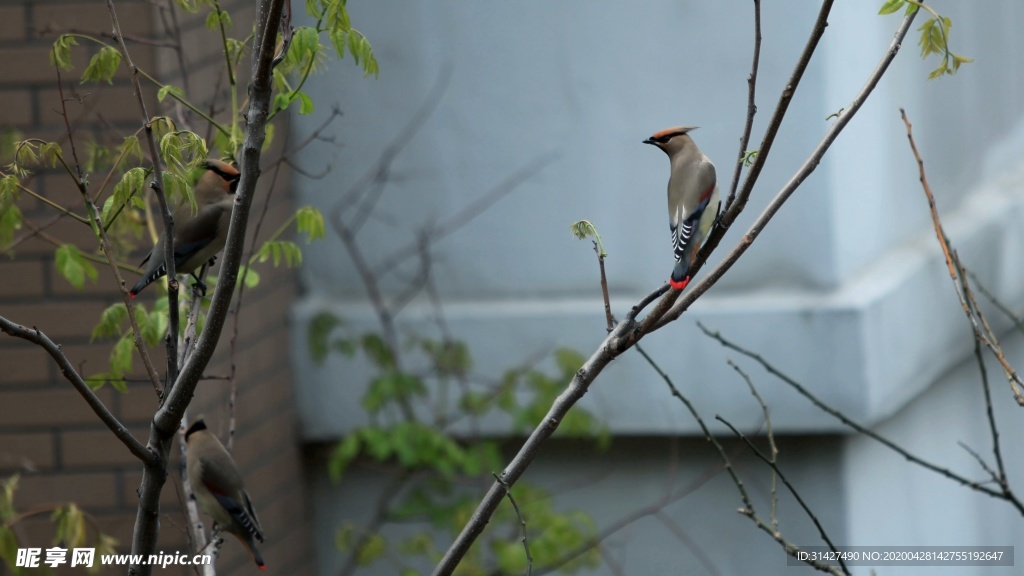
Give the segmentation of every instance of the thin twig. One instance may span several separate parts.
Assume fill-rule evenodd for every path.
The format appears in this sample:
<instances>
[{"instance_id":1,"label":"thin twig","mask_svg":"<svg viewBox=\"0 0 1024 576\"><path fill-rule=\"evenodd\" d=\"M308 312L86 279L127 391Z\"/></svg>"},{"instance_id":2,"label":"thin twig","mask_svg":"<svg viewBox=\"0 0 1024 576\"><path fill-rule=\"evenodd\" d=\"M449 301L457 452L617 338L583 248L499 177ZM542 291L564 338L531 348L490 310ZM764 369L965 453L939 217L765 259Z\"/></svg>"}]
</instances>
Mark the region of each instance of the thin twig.
<instances>
[{"instance_id":1,"label":"thin twig","mask_svg":"<svg viewBox=\"0 0 1024 576\"><path fill-rule=\"evenodd\" d=\"M778 451L773 432L768 406L758 392L749 376L740 366L729 358L726 363L737 372L746 383L750 391L761 407L766 429L766 434L769 444L771 459L772 464L777 461ZM777 494L776 475L773 469L771 477L771 501L770 520L773 526L777 529L779 523L777 515L778 496Z\"/></svg>"},{"instance_id":2,"label":"thin twig","mask_svg":"<svg viewBox=\"0 0 1024 576\"><path fill-rule=\"evenodd\" d=\"M659 329L677 318L691 306L693 302L718 281L748 249L785 202L814 171L835 140L864 104L897 54L917 12L905 16L885 54L860 91L840 114L804 163L772 200L751 226L733 250L703 278L685 292L664 316L653 315L643 321L641 328L644 334ZM720 226L713 230L699 254L695 264L701 266L742 207L766 157L766 145L770 146L777 132L776 117L773 117L757 157L747 176L734 204L720 220ZM782 98L787 97L792 86L788 84ZM819 17L819 24L823 24Z\"/></svg>"},{"instance_id":3,"label":"thin twig","mask_svg":"<svg viewBox=\"0 0 1024 576\"><path fill-rule=\"evenodd\" d=\"M570 409L581 399L595 379L611 361L635 344L646 334L678 318L691 304L723 275L747 249L771 218L815 168L832 143L870 94L898 51L914 17L908 15L901 24L889 49L851 105L831 127L825 137L798 172L774 199L728 258L676 302L679 291L672 291L650 312L642 325L636 325L634 311L619 323L587 360L552 404L546 416L536 427L499 476L509 487L519 479ZM435 576L449 576L477 538L503 498L506 490L496 481L484 496L466 525L432 571ZM820 17L808 44L816 45L827 21ZM706 259L713 247L710 243L701 250L698 263ZM752 187L756 174L752 171L743 187ZM798 63L800 74L809 62L809 55ZM794 86L790 85L781 98L791 98ZM832 0L825 0L822 13L826 16ZM742 210L738 200L729 210ZM671 305L670 314L664 312ZM774 138L773 128L768 133Z\"/></svg>"},{"instance_id":4,"label":"thin twig","mask_svg":"<svg viewBox=\"0 0 1024 576\"><path fill-rule=\"evenodd\" d=\"M913 137L911 124L904 109L900 108L900 113L906 128L907 137L919 169L919 178L928 203L936 235L943 253L950 277L962 308L974 332L975 338L983 343L1000 363L1005 373L1013 395L1019 405L1024 406L1024 381L1006 358L995 335L970 292L968 281L949 239L945 233L938 214L935 201L925 173L923 160L920 155Z\"/></svg>"},{"instance_id":5,"label":"thin twig","mask_svg":"<svg viewBox=\"0 0 1024 576\"><path fill-rule=\"evenodd\" d=\"M713 332L698 321L698 326L705 335L717 341L725 347L735 351L759 363L766 371L785 383L820 409L836 418L846 426L878 442L902 456L907 460L967 487L995 498L1005 500L1014 506L1024 516L1024 504L1019 501L1013 493L1007 490L995 490L944 468L915 456L900 446L875 432L857 423L838 410L825 403L805 387L776 368L760 355L744 348L728 340L718 332Z\"/></svg>"},{"instance_id":6,"label":"thin twig","mask_svg":"<svg viewBox=\"0 0 1024 576\"><path fill-rule=\"evenodd\" d=\"M272 63L276 34L279 24L284 0L261 0L258 6L252 54L252 67L248 109L244 117L246 123L240 165L240 178L236 190L234 207L231 213L219 280L214 292L203 332L199 337L194 351L182 367L164 402L154 415L150 427L149 443L159 455L156 464L144 469L131 553L144 559L155 550L159 533L160 495L166 476L166 468L172 440L178 429L185 411L192 399L199 379L212 357L223 328L237 280L243 253L247 222L260 171L260 156L266 136L266 121L269 111L272 88ZM132 565L129 570L136 576L149 576L153 568L146 564Z\"/></svg>"},{"instance_id":7,"label":"thin twig","mask_svg":"<svg viewBox=\"0 0 1024 576\"><path fill-rule=\"evenodd\" d=\"M125 288L125 284L110 247L110 242L99 211L89 195L85 179L79 162L71 125L68 118L59 66L56 67L58 90L61 103L61 112L75 165L75 172L72 176L88 214L91 227L100 244L100 248L103 253L121 291L122 297L132 329L133 342L139 353L158 399L162 399L163 395L160 389L160 377L145 345L132 302Z\"/></svg>"},{"instance_id":8,"label":"thin twig","mask_svg":"<svg viewBox=\"0 0 1024 576\"><path fill-rule=\"evenodd\" d=\"M177 380L178 370L177 336L179 327L178 294L178 283L175 277L174 225L172 215L163 188L163 172L161 159L153 132L151 120L146 107L139 78L139 70L133 63L120 27L113 0L106 0L113 27L113 32L117 38L123 58L129 69L134 93L145 131L154 177L150 185L156 195L165 227L164 263L168 280L168 310L169 314L168 333L166 340L167 372L167 386L173 384ZM136 345L142 355L144 346L137 338ZM124 293L123 282L119 279Z\"/></svg>"},{"instance_id":9,"label":"thin twig","mask_svg":"<svg viewBox=\"0 0 1024 576\"><path fill-rule=\"evenodd\" d=\"M511 492L511 489L506 486L507 491L506 496L512 505L516 515L521 525L522 541L527 561L527 575L532 576L533 570L533 558L530 550L527 533L527 526L526 521L522 513ZM494 473L495 480L501 483L501 479Z\"/></svg>"},{"instance_id":10,"label":"thin twig","mask_svg":"<svg viewBox=\"0 0 1024 576\"><path fill-rule=\"evenodd\" d=\"M760 50L762 37L761 33L760 0L754 0L754 44L751 71L747 79L748 87L748 94L746 118L743 132L740 141L739 151L727 199L723 206L723 211L728 211L734 202L744 160L746 156L752 130L753 121L757 111L755 96Z\"/></svg>"},{"instance_id":11,"label":"thin twig","mask_svg":"<svg viewBox=\"0 0 1024 576\"><path fill-rule=\"evenodd\" d=\"M765 462L784 484L813 523L818 530L821 538L835 555L836 559L840 566L843 574L851 574L843 558L838 549L833 543L817 517L795 488L790 483L777 465L774 456L770 457L764 454L743 434L729 422L720 416L716 416L716 419L724 424L739 437L758 458ZM777 522L773 522L775 526L777 531Z\"/></svg>"},{"instance_id":12,"label":"thin twig","mask_svg":"<svg viewBox=\"0 0 1024 576\"><path fill-rule=\"evenodd\" d=\"M682 394L671 378L639 344L635 348L647 362L658 374L669 388L671 394L683 403L703 431L706 440L713 445L727 472L738 490L743 506L739 512L753 521L755 525L782 545L787 554L795 558L799 548L790 543L778 530L776 526L772 526L764 522L756 512L751 500L742 481L736 472L729 457L720 443L712 434L697 410L687 397ZM823 562L813 561L804 561L808 564L820 570L834 573L835 567ZM849 574L845 571L840 574Z\"/></svg>"},{"instance_id":13,"label":"thin twig","mask_svg":"<svg viewBox=\"0 0 1024 576\"><path fill-rule=\"evenodd\" d=\"M594 240L593 247L598 259L600 274L600 284L601 286L607 325L607 332L611 332L614 328L615 323L613 315L611 310L610 303L608 286L604 261L606 256L600 250L598 242Z\"/></svg>"}]
</instances>

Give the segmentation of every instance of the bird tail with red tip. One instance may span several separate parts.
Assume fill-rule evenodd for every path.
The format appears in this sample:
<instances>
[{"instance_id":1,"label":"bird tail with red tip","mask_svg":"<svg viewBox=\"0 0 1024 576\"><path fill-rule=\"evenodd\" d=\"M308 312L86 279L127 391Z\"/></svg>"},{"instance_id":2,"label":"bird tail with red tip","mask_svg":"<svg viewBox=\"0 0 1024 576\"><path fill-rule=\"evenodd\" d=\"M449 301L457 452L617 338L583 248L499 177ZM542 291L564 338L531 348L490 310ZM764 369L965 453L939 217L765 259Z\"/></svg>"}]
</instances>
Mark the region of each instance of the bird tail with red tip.
<instances>
[{"instance_id":1,"label":"bird tail with red tip","mask_svg":"<svg viewBox=\"0 0 1024 576\"><path fill-rule=\"evenodd\" d=\"M686 265L682 259L676 263L676 265L670 277L669 283L672 288L681 291L688 285L690 278L688 271L689 266Z\"/></svg>"}]
</instances>

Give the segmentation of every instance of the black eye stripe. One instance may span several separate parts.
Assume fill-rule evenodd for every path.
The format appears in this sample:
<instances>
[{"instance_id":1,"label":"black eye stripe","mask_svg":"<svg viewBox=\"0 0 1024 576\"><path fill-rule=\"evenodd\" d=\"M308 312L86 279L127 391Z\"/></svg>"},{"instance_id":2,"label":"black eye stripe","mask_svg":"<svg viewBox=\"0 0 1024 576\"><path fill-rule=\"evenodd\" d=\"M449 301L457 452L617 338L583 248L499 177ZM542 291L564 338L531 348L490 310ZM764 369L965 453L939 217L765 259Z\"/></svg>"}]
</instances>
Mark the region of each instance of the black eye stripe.
<instances>
[{"instance_id":1,"label":"black eye stripe","mask_svg":"<svg viewBox=\"0 0 1024 576\"><path fill-rule=\"evenodd\" d=\"M233 173L222 170L217 166L213 164L207 164L206 167L217 174L223 179L229 182L237 182L240 178L240 173Z\"/></svg>"},{"instance_id":2,"label":"black eye stripe","mask_svg":"<svg viewBox=\"0 0 1024 576\"><path fill-rule=\"evenodd\" d=\"M687 133L683 131L679 131L681 132L676 132L659 136L652 136L649 140L656 143L662 144L666 143L676 136L683 135Z\"/></svg>"}]
</instances>

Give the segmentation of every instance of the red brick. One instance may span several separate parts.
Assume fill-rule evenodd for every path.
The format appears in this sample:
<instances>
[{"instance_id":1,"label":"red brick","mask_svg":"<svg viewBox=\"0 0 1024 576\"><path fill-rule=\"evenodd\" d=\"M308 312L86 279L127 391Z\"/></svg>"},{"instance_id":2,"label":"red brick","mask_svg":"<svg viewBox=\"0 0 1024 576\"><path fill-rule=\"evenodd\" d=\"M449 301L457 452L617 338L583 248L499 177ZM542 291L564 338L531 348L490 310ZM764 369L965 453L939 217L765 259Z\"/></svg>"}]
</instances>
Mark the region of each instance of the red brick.
<instances>
[{"instance_id":1,"label":"red brick","mask_svg":"<svg viewBox=\"0 0 1024 576\"><path fill-rule=\"evenodd\" d=\"M43 262L38 260L11 260L1 259L0 264L0 277L4 277L4 281L0 282L0 298L23 297L42 294L44 289L44 277Z\"/></svg>"},{"instance_id":2,"label":"red brick","mask_svg":"<svg viewBox=\"0 0 1024 576\"><path fill-rule=\"evenodd\" d=\"M142 116L135 96L130 86L126 85L111 86L105 83L99 84L88 84L65 89L64 98L80 97L81 101L74 100L66 103L67 113L73 126L80 122L86 124L98 124L115 123L142 126ZM62 123L59 91L56 88L41 90L39 95L41 119L45 124ZM84 147L90 138L87 130L80 129L74 134L80 155L83 159ZM151 106L155 101L156 89L150 90L144 85L144 93L149 100L146 106ZM93 176L97 180L92 184L99 185L107 174ZM130 131L125 131L118 136L127 136Z\"/></svg>"},{"instance_id":3,"label":"red brick","mask_svg":"<svg viewBox=\"0 0 1024 576\"><path fill-rule=\"evenodd\" d=\"M294 409L290 405L274 411L271 417L257 423L259 427L251 430L245 430L236 436L233 456L240 470L244 471L259 464L259 460L265 458L268 451L280 449L280 445L292 437L295 427L294 421L295 417ZM264 474L270 471L264 470Z\"/></svg>"},{"instance_id":4,"label":"red brick","mask_svg":"<svg viewBox=\"0 0 1024 576\"><path fill-rule=\"evenodd\" d=\"M57 77L55 69L50 65L50 56L51 46L44 44L4 48L4 58L0 59L0 85L17 83L18 84L32 83L39 84L55 84ZM71 59L74 69L70 72L62 72L62 77L66 80L77 79L88 63L89 55L80 47L72 48L72 55Z\"/></svg>"},{"instance_id":5,"label":"red brick","mask_svg":"<svg viewBox=\"0 0 1024 576\"><path fill-rule=\"evenodd\" d=\"M32 122L32 108L30 92L23 89L0 90L0 101L4 102L0 110L0 128L16 127L24 134L29 131L28 127ZM3 23L0 19L0 33L2 33ZM0 7L0 18L4 9Z\"/></svg>"},{"instance_id":6,"label":"red brick","mask_svg":"<svg viewBox=\"0 0 1024 576\"><path fill-rule=\"evenodd\" d=\"M100 303L90 302L72 302L53 301L39 304L23 304L19 305L16 312L11 315L11 319L25 325L34 325L51 339L59 344L61 340L71 338L88 339L102 312L107 307Z\"/></svg>"},{"instance_id":7,"label":"red brick","mask_svg":"<svg viewBox=\"0 0 1024 576\"><path fill-rule=\"evenodd\" d=\"M176 509L179 505L180 478L178 474L177 457L173 455L177 453L178 449L176 440L172 450L172 465L168 470L168 479L161 493L160 501L162 509L169 510ZM128 507L137 507L138 499L137 492L141 485L142 472L138 472L131 471L124 474L124 490L122 496L124 505Z\"/></svg>"},{"instance_id":8,"label":"red brick","mask_svg":"<svg viewBox=\"0 0 1024 576\"><path fill-rule=\"evenodd\" d=\"M27 383L36 384L46 382L50 379L50 365L52 361L45 351L37 346L9 345L12 340L16 340L6 334L0 334L0 343L6 345L0 347L0 366L4 366L3 374L0 378L0 384L20 384ZM2 314L10 320L17 321L10 317L9 310L5 305ZM0 401L0 412L3 412L2 401ZM5 392L1 392L0 398L4 398Z\"/></svg>"},{"instance_id":9,"label":"red brick","mask_svg":"<svg viewBox=\"0 0 1024 576\"><path fill-rule=\"evenodd\" d=\"M138 459L133 456L122 442L116 438L108 428L92 430L71 430L61 434L62 452L62 464L65 468L111 466L128 466L138 464ZM137 440L145 445L148 435L148 428L131 427L130 430Z\"/></svg>"},{"instance_id":10,"label":"red brick","mask_svg":"<svg viewBox=\"0 0 1024 576\"><path fill-rule=\"evenodd\" d=\"M23 40L26 36L26 31L25 12L23 6L5 6L0 8L0 40Z\"/></svg>"},{"instance_id":11,"label":"red brick","mask_svg":"<svg viewBox=\"0 0 1024 576\"><path fill-rule=\"evenodd\" d=\"M243 386L259 378L280 363L288 363L289 342L285 331L276 331L258 342L248 347L238 357L246 359L237 363L236 377Z\"/></svg>"},{"instance_id":12,"label":"red brick","mask_svg":"<svg viewBox=\"0 0 1024 576\"><path fill-rule=\"evenodd\" d=\"M21 477L15 497L16 507L22 510L36 505L45 504L74 502L84 509L97 508L108 508L116 505L116 477L114 472L91 472L87 473L26 474Z\"/></svg>"},{"instance_id":13,"label":"red brick","mask_svg":"<svg viewBox=\"0 0 1024 576\"><path fill-rule=\"evenodd\" d=\"M79 394L69 383L66 387L35 390L6 390L0 396L0 421L6 426L52 426L72 424L94 424L99 419ZM108 389L98 390L97 395L103 403L109 407L113 392Z\"/></svg>"},{"instance_id":14,"label":"red brick","mask_svg":"<svg viewBox=\"0 0 1024 576\"><path fill-rule=\"evenodd\" d=\"M73 30L92 35L109 34L113 28L109 11L104 3L70 3L39 4L33 7L35 31L40 37L53 38L66 31ZM148 36L151 32L152 11L146 3L116 3L117 17L124 33L141 36ZM134 46L129 42L130 51ZM110 42L108 38L103 39Z\"/></svg>"},{"instance_id":15,"label":"red brick","mask_svg":"<svg viewBox=\"0 0 1024 576\"><path fill-rule=\"evenodd\" d=\"M51 433L11 433L9 434L0 434L0 475L5 476L12 471L33 471L53 468L55 464L54 459L54 439Z\"/></svg>"}]
</instances>

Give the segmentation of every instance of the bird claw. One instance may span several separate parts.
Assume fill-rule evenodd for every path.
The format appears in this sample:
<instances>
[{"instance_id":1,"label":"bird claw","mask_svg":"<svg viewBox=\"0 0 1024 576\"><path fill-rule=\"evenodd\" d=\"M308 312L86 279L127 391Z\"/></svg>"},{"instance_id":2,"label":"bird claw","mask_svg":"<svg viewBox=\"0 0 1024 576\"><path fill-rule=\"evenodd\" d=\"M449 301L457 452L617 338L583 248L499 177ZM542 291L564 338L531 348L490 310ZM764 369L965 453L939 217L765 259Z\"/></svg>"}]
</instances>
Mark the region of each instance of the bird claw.
<instances>
[{"instance_id":1,"label":"bird claw","mask_svg":"<svg viewBox=\"0 0 1024 576\"><path fill-rule=\"evenodd\" d=\"M201 296L205 298L207 290L207 285L197 276L193 272L192 276L195 281L192 285L193 290L198 291Z\"/></svg>"}]
</instances>

